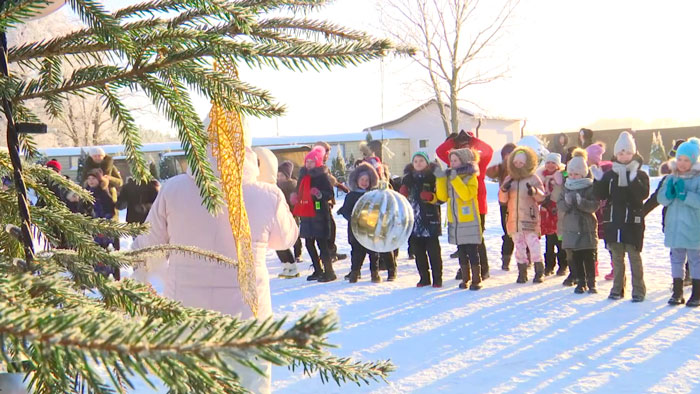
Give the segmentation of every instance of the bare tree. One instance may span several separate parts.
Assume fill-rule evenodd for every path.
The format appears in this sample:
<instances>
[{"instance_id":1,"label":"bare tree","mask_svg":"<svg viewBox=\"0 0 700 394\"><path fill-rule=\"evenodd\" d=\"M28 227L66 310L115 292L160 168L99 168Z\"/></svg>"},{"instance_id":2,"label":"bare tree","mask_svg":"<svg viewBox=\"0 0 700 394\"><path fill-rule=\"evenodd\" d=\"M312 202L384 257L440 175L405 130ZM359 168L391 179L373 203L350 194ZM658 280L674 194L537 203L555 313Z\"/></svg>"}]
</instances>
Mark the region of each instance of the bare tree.
<instances>
[{"instance_id":1,"label":"bare tree","mask_svg":"<svg viewBox=\"0 0 700 394\"><path fill-rule=\"evenodd\" d=\"M120 140L116 132L111 118L109 113L96 96L87 96L83 97L70 97L64 105L64 111L56 120L56 131L58 135L67 139L72 146L85 146L100 145L114 143L118 143Z\"/></svg>"},{"instance_id":2,"label":"bare tree","mask_svg":"<svg viewBox=\"0 0 700 394\"><path fill-rule=\"evenodd\" d=\"M469 87L486 84L505 76L508 70L507 65L497 59L494 51L496 44L506 31L507 23L511 18L520 0L503 0L498 4L494 1L485 2L462 0L385 0L381 10L382 23L389 34L398 42L417 49L415 60L428 74L427 84L439 107L446 135L459 131L459 102L468 102L478 106L475 101L464 98L462 93Z\"/></svg>"}]
</instances>

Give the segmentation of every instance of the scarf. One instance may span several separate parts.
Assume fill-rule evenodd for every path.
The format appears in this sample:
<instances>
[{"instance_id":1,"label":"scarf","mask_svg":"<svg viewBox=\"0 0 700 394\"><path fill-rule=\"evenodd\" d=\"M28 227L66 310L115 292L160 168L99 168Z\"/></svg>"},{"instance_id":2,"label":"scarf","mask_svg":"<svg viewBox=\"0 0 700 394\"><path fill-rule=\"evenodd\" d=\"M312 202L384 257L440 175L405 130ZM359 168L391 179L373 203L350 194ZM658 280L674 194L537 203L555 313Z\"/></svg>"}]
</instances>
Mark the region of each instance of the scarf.
<instances>
[{"instance_id":1,"label":"scarf","mask_svg":"<svg viewBox=\"0 0 700 394\"><path fill-rule=\"evenodd\" d=\"M311 176L307 174L301 179L299 186L299 199L298 203L294 206L293 215L300 217L314 217L316 212L315 211L314 202L312 198L310 190L311 188Z\"/></svg>"},{"instance_id":2,"label":"scarf","mask_svg":"<svg viewBox=\"0 0 700 394\"><path fill-rule=\"evenodd\" d=\"M455 175L465 175L467 176L475 174L478 172L475 166L471 163L467 163L466 165L451 170L454 176Z\"/></svg>"},{"instance_id":3,"label":"scarf","mask_svg":"<svg viewBox=\"0 0 700 394\"><path fill-rule=\"evenodd\" d=\"M575 179L568 177L565 182L565 187L569 190L580 190L585 188L593 184L593 179L589 178L585 178Z\"/></svg>"},{"instance_id":4,"label":"scarf","mask_svg":"<svg viewBox=\"0 0 700 394\"><path fill-rule=\"evenodd\" d=\"M617 162L613 162L612 169L618 176L618 187L628 187L628 180L626 175L628 170L630 174L629 180L631 181L636 178L639 167L639 163L633 159L630 163L626 164L619 163Z\"/></svg>"}]
</instances>

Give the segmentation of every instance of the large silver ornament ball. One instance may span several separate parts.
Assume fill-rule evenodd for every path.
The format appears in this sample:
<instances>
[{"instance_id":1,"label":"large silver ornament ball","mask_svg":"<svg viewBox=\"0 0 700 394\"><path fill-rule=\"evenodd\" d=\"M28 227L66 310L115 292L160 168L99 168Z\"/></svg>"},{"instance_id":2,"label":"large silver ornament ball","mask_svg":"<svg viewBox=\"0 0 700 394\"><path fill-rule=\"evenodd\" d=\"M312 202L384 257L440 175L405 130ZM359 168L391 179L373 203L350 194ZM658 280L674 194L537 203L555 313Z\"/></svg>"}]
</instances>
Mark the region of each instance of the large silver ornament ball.
<instances>
[{"instance_id":1,"label":"large silver ornament ball","mask_svg":"<svg viewBox=\"0 0 700 394\"><path fill-rule=\"evenodd\" d=\"M358 200L353 210L351 220L351 228L355 237L359 243L368 249L377 252L389 252L405 245L412 232L414 224L414 215L412 207L406 198L393 190L382 188L366 193Z\"/></svg>"}]
</instances>

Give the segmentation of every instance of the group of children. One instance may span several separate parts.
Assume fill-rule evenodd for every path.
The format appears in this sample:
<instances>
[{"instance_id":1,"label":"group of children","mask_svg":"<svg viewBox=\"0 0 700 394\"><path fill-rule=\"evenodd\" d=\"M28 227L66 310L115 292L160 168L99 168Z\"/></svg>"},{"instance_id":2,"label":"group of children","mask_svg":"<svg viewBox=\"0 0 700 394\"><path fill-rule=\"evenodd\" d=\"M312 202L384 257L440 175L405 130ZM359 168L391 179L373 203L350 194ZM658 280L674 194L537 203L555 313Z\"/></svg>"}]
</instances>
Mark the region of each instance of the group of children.
<instances>
[{"instance_id":1,"label":"group of children","mask_svg":"<svg viewBox=\"0 0 700 394\"><path fill-rule=\"evenodd\" d=\"M488 169L489 176L498 180L504 236L502 269L509 270L510 255L514 252L518 270L517 283L527 283L529 266L534 266L534 283L541 283L545 276L556 274L562 276L571 271L563 285L575 286L575 293L597 293L598 238L603 239L611 257L613 286L608 298L616 300L625 296L625 255L630 262L633 302L642 302L646 295L641 254L644 236L645 201L649 195L649 177L641 168L643 162L631 133L622 132L615 144L613 161L607 162L601 160L606 148L602 143L590 143L584 148L569 150L565 165L559 152L544 156L542 167L536 153L530 147L507 144L501 151L503 163ZM457 246L462 289L479 290L489 273L482 268L480 248L483 243L484 219L479 198L486 190L479 182L485 163L480 161L480 150L472 144L455 145L447 154L448 169L430 158L425 152L416 152L407 166L398 191L409 201L414 211L415 222L409 243L419 275L418 287L442 287L442 259L439 238L442 234L441 204L446 203L448 242ZM700 231L692 231L700 221L700 140L694 138L679 145L675 157L668 164L671 173L664 178L653 198L666 208L665 245L671 249L673 292L669 305L683 304L683 278L687 260L692 281L692 294L686 305L700 306ZM308 155L299 175L299 184L290 199L294 214L300 217L301 235L305 240L315 271L308 279L323 282L336 280L327 246L329 219L332 213L328 201L334 197L321 151L314 148ZM376 188L381 177L370 159L356 166L348 178L349 193L338 213L349 221L355 204L364 193ZM360 270L365 259L369 257L372 282L379 282L379 253L369 250L357 241L348 224L348 238L351 248L351 272L345 277L353 284L361 278ZM540 237L545 236L545 253L540 248ZM395 278L395 263L388 280ZM316 253L314 245L318 245L320 256Z\"/></svg>"}]
</instances>

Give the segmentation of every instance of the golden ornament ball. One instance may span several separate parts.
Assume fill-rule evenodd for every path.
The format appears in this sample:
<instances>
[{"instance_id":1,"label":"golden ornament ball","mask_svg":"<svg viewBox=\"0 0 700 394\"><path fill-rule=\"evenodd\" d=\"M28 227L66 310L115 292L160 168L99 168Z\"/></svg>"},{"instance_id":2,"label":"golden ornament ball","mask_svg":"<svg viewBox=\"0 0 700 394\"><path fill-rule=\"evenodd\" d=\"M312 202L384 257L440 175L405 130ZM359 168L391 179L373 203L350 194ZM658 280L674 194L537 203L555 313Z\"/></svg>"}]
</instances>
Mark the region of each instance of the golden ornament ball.
<instances>
[{"instance_id":1,"label":"golden ornament ball","mask_svg":"<svg viewBox=\"0 0 700 394\"><path fill-rule=\"evenodd\" d=\"M400 194L387 188L386 183L382 182L379 189L365 193L357 202L352 212L351 223L353 234L359 243L368 249L377 252L389 252L405 245L412 232L414 224L414 215L412 207L406 198Z\"/></svg>"}]
</instances>

